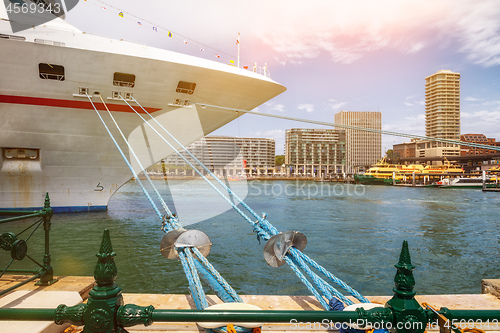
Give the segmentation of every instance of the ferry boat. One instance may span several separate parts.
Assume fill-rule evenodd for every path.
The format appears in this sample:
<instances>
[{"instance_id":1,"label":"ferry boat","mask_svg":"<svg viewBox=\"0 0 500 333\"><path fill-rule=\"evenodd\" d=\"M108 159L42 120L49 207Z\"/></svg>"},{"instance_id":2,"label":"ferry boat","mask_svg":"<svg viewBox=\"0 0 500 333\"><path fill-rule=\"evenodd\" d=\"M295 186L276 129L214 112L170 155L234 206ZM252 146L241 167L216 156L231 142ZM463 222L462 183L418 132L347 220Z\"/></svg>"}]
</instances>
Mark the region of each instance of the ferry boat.
<instances>
[{"instance_id":1,"label":"ferry boat","mask_svg":"<svg viewBox=\"0 0 500 333\"><path fill-rule=\"evenodd\" d=\"M145 113L134 101L139 103L184 145L188 145L242 115L224 108L251 110L285 91L285 87L265 75L233 66L138 44L97 36L80 31L60 18L34 27L28 22L16 22L25 25L25 29L13 34L5 7L0 5L0 159L0 209L34 209L39 207L48 191L54 210L63 212L105 210L110 198L132 175L96 113L92 101L116 138L120 137L104 107L109 109L145 168L174 153L144 122L124 100L149 119ZM121 140L120 146L129 160L131 154L127 145ZM131 162L136 172L142 171L138 163Z\"/></svg>"},{"instance_id":2,"label":"ferry boat","mask_svg":"<svg viewBox=\"0 0 500 333\"><path fill-rule=\"evenodd\" d=\"M354 175L356 181L361 183L368 184L390 185L396 183L406 180L416 174L416 179L420 179L425 177L429 181L433 178L439 177L445 174L450 175L463 174L464 172L462 167L451 164L447 159L443 165L433 165L411 164L407 165L395 164L389 164L385 158L373 165L363 174Z\"/></svg>"},{"instance_id":3,"label":"ferry boat","mask_svg":"<svg viewBox=\"0 0 500 333\"><path fill-rule=\"evenodd\" d=\"M483 188L483 181L482 177L456 177L454 178L446 178L439 181L435 183L435 186L442 188ZM495 179L488 178L485 185L488 189L496 186Z\"/></svg>"},{"instance_id":4,"label":"ferry boat","mask_svg":"<svg viewBox=\"0 0 500 333\"><path fill-rule=\"evenodd\" d=\"M398 173L402 170L402 165L396 164L392 164L388 163L385 157L380 161L373 165L363 174L354 174L354 178L356 182L364 184L379 185L386 185L392 183L393 176L395 172Z\"/></svg>"}]
</instances>

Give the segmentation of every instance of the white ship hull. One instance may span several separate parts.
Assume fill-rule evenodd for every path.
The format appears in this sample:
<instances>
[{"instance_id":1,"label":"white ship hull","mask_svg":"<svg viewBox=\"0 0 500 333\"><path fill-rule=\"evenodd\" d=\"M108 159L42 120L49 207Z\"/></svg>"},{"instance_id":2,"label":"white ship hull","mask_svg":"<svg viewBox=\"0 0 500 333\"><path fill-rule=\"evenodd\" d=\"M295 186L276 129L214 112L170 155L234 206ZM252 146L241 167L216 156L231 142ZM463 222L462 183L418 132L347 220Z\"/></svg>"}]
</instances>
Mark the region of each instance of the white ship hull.
<instances>
[{"instance_id":1,"label":"white ship hull","mask_svg":"<svg viewBox=\"0 0 500 333\"><path fill-rule=\"evenodd\" d=\"M106 209L109 199L120 186L133 176L86 96L82 94L81 88L86 88L107 124L136 171L142 170L130 154L130 150L119 134L96 92L102 96L144 167L148 167L174 152L116 95L129 93L186 146L238 117L236 112L219 109L215 110L200 105L204 103L217 106L251 110L282 92L286 89L270 79L252 72L230 66L166 51L47 26L23 31L14 35L25 36L25 41L0 38L0 209L21 209L42 207L46 192L50 195L52 207L57 211L82 211ZM39 64L55 64L64 66L64 81L40 78ZM116 72L135 74L134 87L113 85L113 76ZM193 82L197 86L192 93L176 91L179 81ZM8 23L0 20L0 33L8 29ZM50 45L50 40L66 44L62 46Z\"/></svg>"}]
</instances>

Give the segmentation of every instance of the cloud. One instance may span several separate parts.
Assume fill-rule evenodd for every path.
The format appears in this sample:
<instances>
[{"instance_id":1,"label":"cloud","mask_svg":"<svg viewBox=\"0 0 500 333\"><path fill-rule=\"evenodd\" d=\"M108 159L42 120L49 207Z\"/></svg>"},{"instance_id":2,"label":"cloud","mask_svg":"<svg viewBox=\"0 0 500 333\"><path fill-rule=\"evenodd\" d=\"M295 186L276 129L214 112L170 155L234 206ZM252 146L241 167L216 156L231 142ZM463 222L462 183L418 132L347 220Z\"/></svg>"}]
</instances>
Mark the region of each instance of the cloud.
<instances>
[{"instance_id":1,"label":"cloud","mask_svg":"<svg viewBox=\"0 0 500 333\"><path fill-rule=\"evenodd\" d=\"M493 137L500 141L500 108L498 103L497 110L484 110L469 112L461 112L461 133L475 133L484 134L488 137Z\"/></svg>"},{"instance_id":2,"label":"cloud","mask_svg":"<svg viewBox=\"0 0 500 333\"><path fill-rule=\"evenodd\" d=\"M469 102L476 102L481 101L480 99L472 97L466 97L462 100Z\"/></svg>"},{"instance_id":3,"label":"cloud","mask_svg":"<svg viewBox=\"0 0 500 333\"><path fill-rule=\"evenodd\" d=\"M273 101L269 101L260 106L256 109L256 111L261 112L265 112L269 113L278 112L283 113L285 110L285 105L280 103L277 103Z\"/></svg>"},{"instance_id":4,"label":"cloud","mask_svg":"<svg viewBox=\"0 0 500 333\"><path fill-rule=\"evenodd\" d=\"M461 6L457 6L456 10L458 17L456 31L462 44L460 51L466 53L469 60L473 62L487 67L495 65L500 65L500 19L500 7L496 1L482 1L480 2L475 2L473 6L468 6L464 8Z\"/></svg>"},{"instance_id":5,"label":"cloud","mask_svg":"<svg viewBox=\"0 0 500 333\"><path fill-rule=\"evenodd\" d=\"M388 131L409 134L424 135L425 129L425 115L426 114L422 113L415 116L408 116L398 120L387 123L387 122L383 123L382 128L383 130ZM409 138L404 140L409 141Z\"/></svg>"},{"instance_id":6,"label":"cloud","mask_svg":"<svg viewBox=\"0 0 500 333\"><path fill-rule=\"evenodd\" d=\"M301 2L276 0L271 2L265 2L266 10L257 12L259 24L253 25L260 40L277 52L280 63L301 63L305 60L316 58L323 53L328 54L333 62L349 64L354 62L370 52L385 49L394 49L404 54L416 53L432 45L454 42L458 42L458 50L467 54L468 59L474 63L491 66L500 64L500 7L496 0L464 0L458 3L452 0L438 0L430 2L415 0L400 1L392 0L365 1L361 0L344 1L318 0L306 6Z\"/></svg>"},{"instance_id":7,"label":"cloud","mask_svg":"<svg viewBox=\"0 0 500 333\"><path fill-rule=\"evenodd\" d=\"M409 107L418 106L425 106L425 101L417 98L421 98L418 96L416 96L412 95L405 98L404 105Z\"/></svg>"},{"instance_id":8,"label":"cloud","mask_svg":"<svg viewBox=\"0 0 500 333\"><path fill-rule=\"evenodd\" d=\"M334 111L341 111L341 108L346 105L347 105L347 102L339 102L333 99L329 99L327 105L328 108Z\"/></svg>"},{"instance_id":9,"label":"cloud","mask_svg":"<svg viewBox=\"0 0 500 333\"><path fill-rule=\"evenodd\" d=\"M300 104L296 107L300 110L303 110L309 113L313 112L314 110L314 105L312 104Z\"/></svg>"},{"instance_id":10,"label":"cloud","mask_svg":"<svg viewBox=\"0 0 500 333\"><path fill-rule=\"evenodd\" d=\"M285 130L281 129L270 129L272 130L262 131L252 132L251 135L253 137L259 137L270 138L275 140L276 154L284 154L285 136Z\"/></svg>"}]
</instances>

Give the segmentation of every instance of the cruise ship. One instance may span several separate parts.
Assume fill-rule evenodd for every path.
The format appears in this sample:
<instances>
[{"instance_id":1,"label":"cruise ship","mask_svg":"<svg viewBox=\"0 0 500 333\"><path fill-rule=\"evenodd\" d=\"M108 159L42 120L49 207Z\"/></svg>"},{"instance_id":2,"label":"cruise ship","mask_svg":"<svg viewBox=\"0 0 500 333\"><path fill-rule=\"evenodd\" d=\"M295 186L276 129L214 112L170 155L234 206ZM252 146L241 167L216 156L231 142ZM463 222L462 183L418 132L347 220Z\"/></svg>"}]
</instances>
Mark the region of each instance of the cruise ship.
<instances>
[{"instance_id":1,"label":"cruise ship","mask_svg":"<svg viewBox=\"0 0 500 333\"><path fill-rule=\"evenodd\" d=\"M53 210L65 212L105 210L112 195L126 182L132 178L131 173L95 111L95 105L137 173L142 169L131 157L130 149L121 137L104 107L108 107L145 168L174 153L134 111L133 107L151 121L134 99L175 136L182 144L187 145L232 121L242 114L229 109L251 110L285 91L285 87L264 75L230 65L124 41L97 36L80 31L59 17L34 27L28 22L16 22L27 25L24 30L13 32L5 6L0 6L0 209L35 209L43 206L45 193L49 193Z\"/></svg>"}]
</instances>

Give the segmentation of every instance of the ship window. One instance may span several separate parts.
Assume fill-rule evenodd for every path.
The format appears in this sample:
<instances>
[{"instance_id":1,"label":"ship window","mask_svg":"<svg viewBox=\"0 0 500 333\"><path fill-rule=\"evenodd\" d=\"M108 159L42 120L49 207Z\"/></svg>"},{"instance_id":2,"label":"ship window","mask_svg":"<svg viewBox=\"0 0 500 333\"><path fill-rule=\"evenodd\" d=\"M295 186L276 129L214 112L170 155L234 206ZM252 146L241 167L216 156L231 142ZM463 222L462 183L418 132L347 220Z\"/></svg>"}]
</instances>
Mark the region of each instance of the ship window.
<instances>
[{"instance_id":1,"label":"ship window","mask_svg":"<svg viewBox=\"0 0 500 333\"><path fill-rule=\"evenodd\" d=\"M183 81L179 81L176 91L176 92L189 94L193 94L196 86L196 83L194 83Z\"/></svg>"},{"instance_id":2,"label":"ship window","mask_svg":"<svg viewBox=\"0 0 500 333\"><path fill-rule=\"evenodd\" d=\"M5 34L1 34L0 32L0 38L5 39L17 40L21 41L25 41L26 39L26 38L22 36L11 35Z\"/></svg>"},{"instance_id":3,"label":"ship window","mask_svg":"<svg viewBox=\"0 0 500 333\"><path fill-rule=\"evenodd\" d=\"M59 65L44 63L40 63L39 66L39 75L41 79L55 80L59 81L63 81L65 80L65 76L64 67Z\"/></svg>"},{"instance_id":4,"label":"ship window","mask_svg":"<svg viewBox=\"0 0 500 333\"><path fill-rule=\"evenodd\" d=\"M122 73L118 72L114 73L113 81L113 85L118 86L125 87L129 87L131 88L135 86L135 80L136 76L132 74Z\"/></svg>"}]
</instances>

